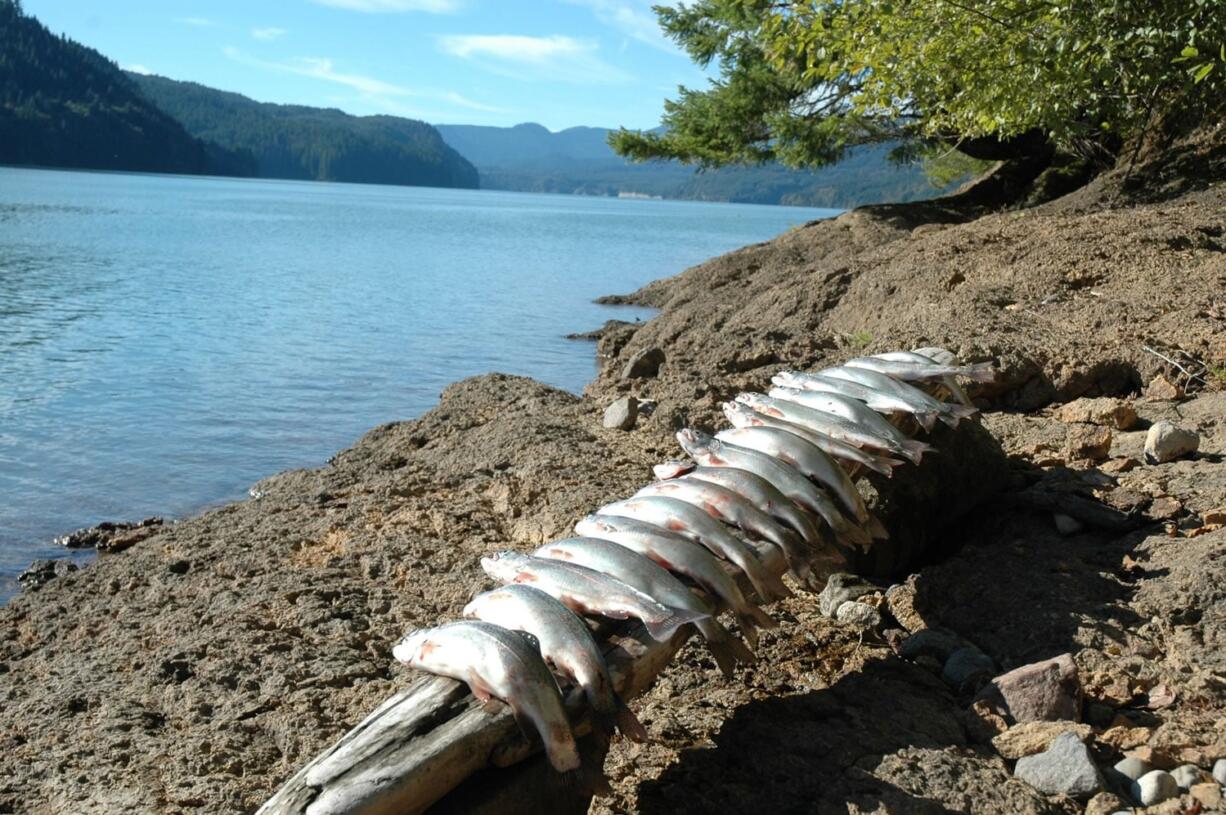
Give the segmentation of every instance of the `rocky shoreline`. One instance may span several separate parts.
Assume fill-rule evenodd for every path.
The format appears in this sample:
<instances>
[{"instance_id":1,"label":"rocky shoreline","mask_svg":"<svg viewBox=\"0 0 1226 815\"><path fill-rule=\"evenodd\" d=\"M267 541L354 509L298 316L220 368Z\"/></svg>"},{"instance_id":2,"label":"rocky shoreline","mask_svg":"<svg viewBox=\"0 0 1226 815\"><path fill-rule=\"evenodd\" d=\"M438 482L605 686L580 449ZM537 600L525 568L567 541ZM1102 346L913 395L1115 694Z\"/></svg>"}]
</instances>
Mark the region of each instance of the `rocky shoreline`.
<instances>
[{"instance_id":1,"label":"rocky shoreline","mask_svg":"<svg viewBox=\"0 0 1226 815\"><path fill-rule=\"evenodd\" d=\"M1226 754L1226 394L1216 372L1226 361L1226 253L1220 225L1226 192L1211 173L1163 182L1169 156L1126 177L1109 174L1091 188L1035 209L974 217L950 204L865 208L717 258L627 298L662 309L650 322L606 324L596 342L602 370L580 398L516 376L490 375L455 383L425 417L376 428L321 469L283 473L254 485L251 498L181 522L120 531L124 549L16 597L0 614L0 812L245 812L407 680L407 671L389 660L390 645L408 628L453 615L481 585L478 557L509 544L523 549L564 533L585 511L638 487L658 460L676 455L674 428L717 424L719 402L787 367L809 367L888 347L945 344L968 359L999 359L1003 375L981 398L984 427L1010 457L1004 494L972 510L937 546L887 549L817 595L804 592L778 606L783 626L764 637L759 663L725 680L700 649L687 648L636 707L653 738L648 744L615 743L606 765L616 793L594 812L814 811L819 812L1111 813L1133 805L1132 793L1172 794L1146 811L1180 813L1218 809L1209 774ZM1146 437L1164 421L1196 434L1198 449L1147 457ZM1224 152L1213 142L1187 148L1211 169ZM606 407L633 399L631 408L607 422ZM1147 349L1200 371L1196 380ZM1130 792L1141 769L1161 773Z\"/></svg>"}]
</instances>

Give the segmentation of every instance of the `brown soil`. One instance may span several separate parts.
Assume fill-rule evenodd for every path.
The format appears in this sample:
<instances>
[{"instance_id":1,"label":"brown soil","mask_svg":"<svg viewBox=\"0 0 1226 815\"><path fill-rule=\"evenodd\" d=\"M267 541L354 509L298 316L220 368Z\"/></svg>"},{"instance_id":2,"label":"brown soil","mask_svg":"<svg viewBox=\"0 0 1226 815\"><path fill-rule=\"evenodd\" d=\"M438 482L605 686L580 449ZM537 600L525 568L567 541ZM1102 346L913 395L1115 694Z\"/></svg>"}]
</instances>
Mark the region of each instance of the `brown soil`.
<instances>
[{"instance_id":1,"label":"brown soil","mask_svg":"<svg viewBox=\"0 0 1226 815\"><path fill-rule=\"evenodd\" d=\"M969 359L999 359L1003 374L984 399L984 425L1014 458L1011 485L1078 490L1149 510L1173 496L1173 516L1127 532L1056 533L1050 515L1009 499L979 508L950 535L947 559L923 567L900 588L916 609L908 627L945 626L981 648L1001 670L1068 651L1074 654L1087 695L1096 758L1107 767L1125 746L1146 746L1159 760L1205 764L1226 754L1226 529L1187 537L1226 496L1226 394L1206 392L1184 403L1137 400L1143 421L1172 418L1203 433L1198 457L1110 476L1062 454L1070 428L1041 408L1079 395L1135 394L1163 364L1141 346L1226 365L1226 191L1219 183L1127 190L1118 177L1042 208L976 218L944 204L866 208L715 259L633 296L663 310L642 326L610 325L598 341L604 369L581 399L521 378L493 375L456 383L422 419L377 428L322 469L284 473L256 484L257 497L161 528L132 547L13 600L0 616L0 813L250 812L296 769L406 681L408 672L390 660L390 646L407 628L452 616L484 582L477 558L509 544L521 549L565 533L578 516L650 479L650 464L678 453L670 431L679 424L719 425L718 402L741 388L760 389L781 366L809 367L859 353L929 344L947 345ZM899 634L862 633L821 616L814 595L802 593L777 607L782 627L764 639L759 664L724 680L701 649L689 646L636 707L654 739L646 745L615 743L607 763L616 796L596 803L595 812L1073 812L1079 804L1041 795L1015 778L967 703L924 663L901 660L890 645ZM658 402L631 433L601 428L601 409L622 392ZM666 354L657 378L622 379L630 355L656 346ZM1114 434L1112 460L1138 456L1144 431ZM1147 710L1148 693L1161 684L1175 690L1174 704Z\"/></svg>"}]
</instances>

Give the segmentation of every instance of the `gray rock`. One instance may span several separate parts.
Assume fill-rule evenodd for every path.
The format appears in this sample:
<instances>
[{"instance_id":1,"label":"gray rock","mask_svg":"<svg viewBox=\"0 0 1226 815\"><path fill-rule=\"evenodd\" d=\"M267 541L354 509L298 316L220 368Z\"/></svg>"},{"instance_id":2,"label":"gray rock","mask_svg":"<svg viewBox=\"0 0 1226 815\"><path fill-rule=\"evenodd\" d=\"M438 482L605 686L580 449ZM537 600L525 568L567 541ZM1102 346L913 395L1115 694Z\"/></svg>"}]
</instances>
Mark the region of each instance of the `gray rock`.
<instances>
[{"instance_id":1,"label":"gray rock","mask_svg":"<svg viewBox=\"0 0 1226 815\"><path fill-rule=\"evenodd\" d=\"M1113 773L1127 780L1129 783L1137 780L1152 770L1152 766L1147 762L1139 758L1131 756L1127 756L1115 764L1112 769Z\"/></svg>"},{"instance_id":2,"label":"gray rock","mask_svg":"<svg viewBox=\"0 0 1226 815\"><path fill-rule=\"evenodd\" d=\"M638 351L631 356L624 367L621 378L626 379L653 378L657 376L660 367L665 360L665 353L658 346Z\"/></svg>"},{"instance_id":3,"label":"gray rock","mask_svg":"<svg viewBox=\"0 0 1226 815\"><path fill-rule=\"evenodd\" d=\"M855 600L865 595L873 593L879 590L877 586L858 576L846 573L835 573L829 577L826 585L818 596L820 613L829 618L834 619L840 606L845 602Z\"/></svg>"},{"instance_id":4,"label":"gray rock","mask_svg":"<svg viewBox=\"0 0 1226 815\"><path fill-rule=\"evenodd\" d=\"M1147 434L1144 449L1146 461L1151 464L1165 463L1195 452L1199 448L1200 439L1197 433L1181 428L1165 419L1152 425Z\"/></svg>"},{"instance_id":5,"label":"gray rock","mask_svg":"<svg viewBox=\"0 0 1226 815\"><path fill-rule=\"evenodd\" d=\"M1199 783L1203 778L1203 774L1199 767L1192 764L1184 764L1172 770L1170 774L1175 780L1180 789L1186 791L1194 784Z\"/></svg>"},{"instance_id":6,"label":"gray rock","mask_svg":"<svg viewBox=\"0 0 1226 815\"><path fill-rule=\"evenodd\" d=\"M1143 806L1151 806L1162 802L1179 794L1179 785L1171 774L1161 770L1153 770L1134 781L1130 788L1132 796Z\"/></svg>"},{"instance_id":7,"label":"gray rock","mask_svg":"<svg viewBox=\"0 0 1226 815\"><path fill-rule=\"evenodd\" d=\"M899 647L899 656L905 659L914 660L921 656L929 656L939 660L942 665L956 649L965 645L964 641L954 633L943 629L932 628L919 631L902 641Z\"/></svg>"},{"instance_id":8,"label":"gray rock","mask_svg":"<svg viewBox=\"0 0 1226 815\"><path fill-rule=\"evenodd\" d=\"M882 618L877 609L865 603L854 601L844 601L836 611L836 621L862 628L878 628L882 622Z\"/></svg>"},{"instance_id":9,"label":"gray rock","mask_svg":"<svg viewBox=\"0 0 1226 815\"><path fill-rule=\"evenodd\" d=\"M17 581L24 591L36 591L52 580L78 570L78 565L65 559L42 559L34 560L29 567L18 576Z\"/></svg>"},{"instance_id":10,"label":"gray rock","mask_svg":"<svg viewBox=\"0 0 1226 815\"><path fill-rule=\"evenodd\" d=\"M1218 783L1224 787L1226 787L1226 758L1216 760L1212 770L1213 779Z\"/></svg>"},{"instance_id":11,"label":"gray rock","mask_svg":"<svg viewBox=\"0 0 1226 815\"><path fill-rule=\"evenodd\" d=\"M632 396L626 396L616 400L607 407L603 415L603 426L608 429L630 430L634 427L638 414L638 400Z\"/></svg>"},{"instance_id":12,"label":"gray rock","mask_svg":"<svg viewBox=\"0 0 1226 815\"><path fill-rule=\"evenodd\" d=\"M1075 733L1067 732L1057 736L1047 751L1019 759L1015 768L1015 776L1044 794L1051 795L1065 794L1075 798L1087 798L1102 789L1103 779L1092 760L1088 749Z\"/></svg>"},{"instance_id":13,"label":"gray rock","mask_svg":"<svg viewBox=\"0 0 1226 815\"><path fill-rule=\"evenodd\" d=\"M992 659L974 646L964 646L954 650L946 661L942 673L942 678L956 690L974 689L991 677L995 670L995 665Z\"/></svg>"}]
</instances>

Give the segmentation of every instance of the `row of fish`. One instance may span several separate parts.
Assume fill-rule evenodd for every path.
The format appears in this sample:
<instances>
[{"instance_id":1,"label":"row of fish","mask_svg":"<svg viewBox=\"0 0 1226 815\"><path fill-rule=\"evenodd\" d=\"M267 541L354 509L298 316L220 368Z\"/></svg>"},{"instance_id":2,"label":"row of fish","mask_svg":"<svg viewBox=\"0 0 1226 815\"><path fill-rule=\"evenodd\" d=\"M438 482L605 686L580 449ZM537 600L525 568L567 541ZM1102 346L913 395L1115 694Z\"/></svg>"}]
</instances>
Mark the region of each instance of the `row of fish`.
<instances>
[{"instance_id":1,"label":"row of fish","mask_svg":"<svg viewBox=\"0 0 1226 815\"><path fill-rule=\"evenodd\" d=\"M581 762L561 695L564 687L580 688L598 730L606 735L617 729L630 739L646 739L644 727L617 696L608 666L587 619L639 620L653 639L666 642L683 627L693 623L724 674L753 659L759 629L777 626L760 605L791 593L764 556L773 548L798 581L834 570L850 550L889 535L867 509L847 470L862 467L886 475L907 462L917 463L933 448L906 435L885 417L909 416L928 431L939 421L952 425L975 412L956 378L991 381L990 364L963 365L946 349L925 348L858 358L816 373L784 372L774 376L768 394L742 393L722 406L732 428L711 435L691 428L676 435L689 460L664 462L653 469L658 479L628 498L608 504L575 524L575 537L549 542L531 554L503 551L481 559L484 572L505 585L477 596L463 611L464 620L409 633L393 650L394 657L422 670L464 681L479 700L504 700L525 733L538 732L551 763L560 773L579 770ZM721 610L732 612L739 635L717 621ZM743 576L753 592L743 591L736 576ZM948 393L956 402L941 401L933 393Z\"/></svg>"}]
</instances>

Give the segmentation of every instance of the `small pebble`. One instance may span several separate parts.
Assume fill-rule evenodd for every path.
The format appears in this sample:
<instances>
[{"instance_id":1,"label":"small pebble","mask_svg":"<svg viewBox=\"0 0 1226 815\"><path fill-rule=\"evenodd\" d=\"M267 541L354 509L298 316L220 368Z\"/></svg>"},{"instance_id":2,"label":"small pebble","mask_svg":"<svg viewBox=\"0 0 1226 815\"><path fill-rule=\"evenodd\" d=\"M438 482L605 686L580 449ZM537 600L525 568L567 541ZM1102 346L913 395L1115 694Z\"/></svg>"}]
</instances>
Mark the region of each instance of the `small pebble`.
<instances>
[{"instance_id":1,"label":"small pebble","mask_svg":"<svg viewBox=\"0 0 1226 815\"><path fill-rule=\"evenodd\" d=\"M956 649L946 661L942 671L942 678L957 691L979 684L980 680L985 681L995 673L995 665L991 658L972 645Z\"/></svg>"},{"instance_id":2,"label":"small pebble","mask_svg":"<svg viewBox=\"0 0 1226 815\"><path fill-rule=\"evenodd\" d=\"M1139 758L1132 756L1127 756L1114 765L1113 770L1117 773L1130 781L1136 781L1154 768L1149 763Z\"/></svg>"},{"instance_id":3,"label":"small pebble","mask_svg":"<svg viewBox=\"0 0 1226 815\"><path fill-rule=\"evenodd\" d=\"M1184 764L1172 770L1171 774L1181 790L1187 790L1193 785L1201 781L1203 777L1202 771L1196 766L1192 764Z\"/></svg>"},{"instance_id":4,"label":"small pebble","mask_svg":"<svg viewBox=\"0 0 1226 815\"><path fill-rule=\"evenodd\" d=\"M845 601L839 607L836 613L836 621L862 628L878 628L882 622L881 614L873 607L865 603L854 601Z\"/></svg>"},{"instance_id":5,"label":"small pebble","mask_svg":"<svg viewBox=\"0 0 1226 815\"><path fill-rule=\"evenodd\" d=\"M1179 794L1179 785L1171 774L1161 770L1153 770L1133 782L1130 789L1132 796L1144 806L1151 806L1162 802Z\"/></svg>"},{"instance_id":6,"label":"small pebble","mask_svg":"<svg viewBox=\"0 0 1226 815\"><path fill-rule=\"evenodd\" d=\"M1054 513L1053 520L1057 530L1060 534L1066 536L1075 534L1081 531L1084 527L1082 523L1068 515L1061 513Z\"/></svg>"},{"instance_id":7,"label":"small pebble","mask_svg":"<svg viewBox=\"0 0 1226 815\"><path fill-rule=\"evenodd\" d=\"M1217 760L1213 767L1212 774L1213 777L1216 782L1226 788L1226 758L1222 758Z\"/></svg>"}]
</instances>

